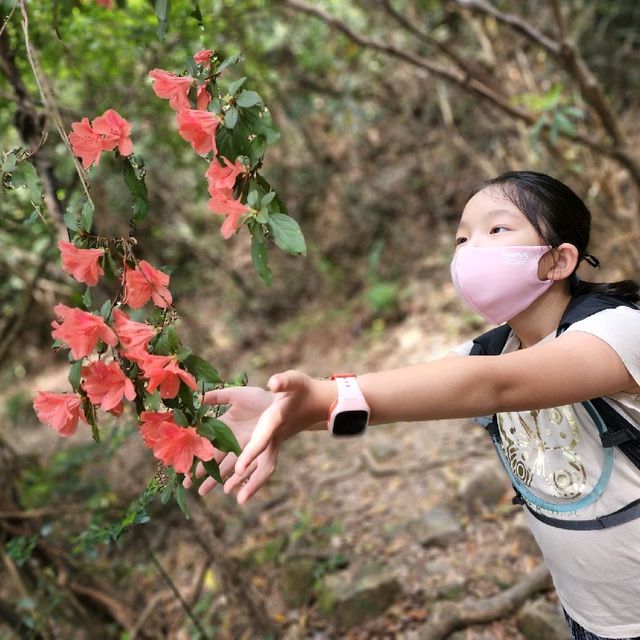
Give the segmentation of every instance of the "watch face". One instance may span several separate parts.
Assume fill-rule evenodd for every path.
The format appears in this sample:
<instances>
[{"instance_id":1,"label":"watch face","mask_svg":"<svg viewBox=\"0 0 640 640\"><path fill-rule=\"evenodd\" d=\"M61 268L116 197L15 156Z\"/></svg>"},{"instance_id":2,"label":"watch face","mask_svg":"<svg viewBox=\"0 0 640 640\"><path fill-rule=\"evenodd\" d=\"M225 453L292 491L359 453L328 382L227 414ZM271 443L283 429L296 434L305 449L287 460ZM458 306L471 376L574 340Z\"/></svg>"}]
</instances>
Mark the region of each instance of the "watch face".
<instances>
[{"instance_id":1,"label":"watch face","mask_svg":"<svg viewBox=\"0 0 640 640\"><path fill-rule=\"evenodd\" d=\"M343 411L337 414L334 420L333 429L332 433L335 435L356 435L362 433L366 427L368 419L368 415L367 411L361 410L354 410L350 411Z\"/></svg>"}]
</instances>

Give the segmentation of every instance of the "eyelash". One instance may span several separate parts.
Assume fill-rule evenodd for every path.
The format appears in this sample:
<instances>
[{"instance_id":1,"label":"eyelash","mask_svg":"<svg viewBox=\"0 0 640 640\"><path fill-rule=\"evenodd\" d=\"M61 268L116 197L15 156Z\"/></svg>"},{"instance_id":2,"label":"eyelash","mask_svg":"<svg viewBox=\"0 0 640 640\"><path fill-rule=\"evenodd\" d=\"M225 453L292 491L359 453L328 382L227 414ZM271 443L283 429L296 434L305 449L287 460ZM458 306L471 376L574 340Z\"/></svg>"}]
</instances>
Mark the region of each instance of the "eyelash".
<instances>
[{"instance_id":1,"label":"eyelash","mask_svg":"<svg viewBox=\"0 0 640 640\"><path fill-rule=\"evenodd\" d=\"M508 227L504 225L494 225L491 229L490 233L491 232L496 228L500 228L508 230ZM463 237L459 238L458 238L454 241L456 246L463 243L461 242L466 240L467 239Z\"/></svg>"}]
</instances>

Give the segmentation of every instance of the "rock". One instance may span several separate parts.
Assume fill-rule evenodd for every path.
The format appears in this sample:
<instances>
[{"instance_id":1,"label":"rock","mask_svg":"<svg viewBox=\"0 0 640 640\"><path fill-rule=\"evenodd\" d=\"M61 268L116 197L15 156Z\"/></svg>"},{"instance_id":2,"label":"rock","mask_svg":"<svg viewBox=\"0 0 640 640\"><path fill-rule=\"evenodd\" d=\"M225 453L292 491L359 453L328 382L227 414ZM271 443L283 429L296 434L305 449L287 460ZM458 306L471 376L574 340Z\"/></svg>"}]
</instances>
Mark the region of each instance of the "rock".
<instances>
[{"instance_id":1,"label":"rock","mask_svg":"<svg viewBox=\"0 0 640 640\"><path fill-rule=\"evenodd\" d=\"M432 546L446 547L449 544L459 539L462 535L462 529L458 520L446 506L436 506L425 512L422 517L411 521L407 525L407 530L415 541L425 547Z\"/></svg>"},{"instance_id":2,"label":"rock","mask_svg":"<svg viewBox=\"0 0 640 640\"><path fill-rule=\"evenodd\" d=\"M319 609L322 614L331 618L339 629L350 629L367 620L378 616L397 600L403 590L397 578L388 568L374 566L367 569L350 581L346 577L344 573L326 576L324 580L319 601Z\"/></svg>"},{"instance_id":3,"label":"rock","mask_svg":"<svg viewBox=\"0 0 640 640\"><path fill-rule=\"evenodd\" d=\"M284 601L288 607L297 608L307 603L311 598L313 594L316 579L317 565L313 559L305 558L295 558L286 562L281 569L278 581L278 587Z\"/></svg>"},{"instance_id":4,"label":"rock","mask_svg":"<svg viewBox=\"0 0 640 640\"><path fill-rule=\"evenodd\" d=\"M508 491L513 491L509 480L505 472L500 467L496 460L494 463L486 463L477 468L474 472L467 477L460 489L459 494L468 512L474 514L481 512L484 508L496 506Z\"/></svg>"},{"instance_id":5,"label":"rock","mask_svg":"<svg viewBox=\"0 0 640 640\"><path fill-rule=\"evenodd\" d=\"M572 637L564 617L558 609L557 605L554 605L545 600L539 600L532 602L528 602L522 607L517 616L516 621L518 629L527 640L571 640Z\"/></svg>"},{"instance_id":6,"label":"rock","mask_svg":"<svg viewBox=\"0 0 640 640\"><path fill-rule=\"evenodd\" d=\"M464 596L466 591L466 578L458 571L443 557L439 557L427 562L424 567L424 573L431 579L429 580L430 586L425 586L425 595L428 600L458 600Z\"/></svg>"},{"instance_id":7,"label":"rock","mask_svg":"<svg viewBox=\"0 0 640 640\"><path fill-rule=\"evenodd\" d=\"M382 442L372 443L369 447L369 451L376 462L383 462L389 460L399 453L398 445L385 441L380 441Z\"/></svg>"}]
</instances>

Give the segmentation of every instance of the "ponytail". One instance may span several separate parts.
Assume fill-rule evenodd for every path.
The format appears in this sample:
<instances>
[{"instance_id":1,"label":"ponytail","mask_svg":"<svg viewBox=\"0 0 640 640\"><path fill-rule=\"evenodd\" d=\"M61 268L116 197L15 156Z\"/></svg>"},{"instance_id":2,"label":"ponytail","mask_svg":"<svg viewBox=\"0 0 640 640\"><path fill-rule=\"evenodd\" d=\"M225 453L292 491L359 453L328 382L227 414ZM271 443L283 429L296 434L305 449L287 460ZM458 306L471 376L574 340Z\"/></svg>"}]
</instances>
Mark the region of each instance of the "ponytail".
<instances>
[{"instance_id":1,"label":"ponytail","mask_svg":"<svg viewBox=\"0 0 640 640\"><path fill-rule=\"evenodd\" d=\"M640 285L631 279L609 283L599 283L584 281L578 278L575 273L569 278L570 292L572 297L593 293L610 296L629 302L636 303L640 300Z\"/></svg>"}]
</instances>

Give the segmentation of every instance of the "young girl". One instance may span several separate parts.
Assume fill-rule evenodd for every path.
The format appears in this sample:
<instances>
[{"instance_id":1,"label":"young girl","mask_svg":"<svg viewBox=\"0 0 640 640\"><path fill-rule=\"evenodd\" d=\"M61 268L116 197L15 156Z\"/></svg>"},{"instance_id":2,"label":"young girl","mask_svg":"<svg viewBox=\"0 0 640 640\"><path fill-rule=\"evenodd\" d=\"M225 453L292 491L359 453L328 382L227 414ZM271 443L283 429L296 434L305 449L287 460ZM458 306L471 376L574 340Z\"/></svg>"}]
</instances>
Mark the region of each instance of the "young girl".
<instances>
[{"instance_id":1,"label":"young girl","mask_svg":"<svg viewBox=\"0 0 640 640\"><path fill-rule=\"evenodd\" d=\"M457 228L451 272L456 291L471 308L493 324L504 324L505 341L494 355L471 357L473 341L458 346L450 356L415 366L360 375L348 383L355 398L359 387L364 398L346 402L348 411L330 421L332 432L357 431L364 426L363 412L368 404L370 424L495 416L494 431L498 452L526 507L524 512L549 568L574 638L626 638L640 636L640 508L640 470L618 446L603 447L600 430L606 435L607 427L593 411L590 399L603 398L604 407L633 427L640 427L640 312L633 303L639 300L638 285L632 281L598 284L580 281L575 272L582 259L597 267L598 261L587 253L591 215L582 200L567 186L545 174L524 172L508 172L482 185L467 202ZM326 429L329 412L345 382L341 379L313 379L301 371L288 371L271 376L267 390L252 387L219 389L206 394L206 403L231 405L224 417L244 448L240 456L218 454L226 494L239 487L238 502L245 503L274 472L280 447L287 439L304 430ZM571 303L587 300L591 313L557 334L558 327ZM208 477L198 491L205 495L216 483Z\"/></svg>"}]
</instances>

